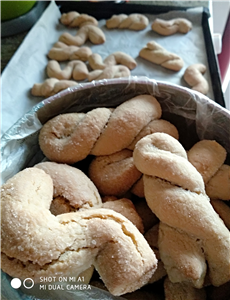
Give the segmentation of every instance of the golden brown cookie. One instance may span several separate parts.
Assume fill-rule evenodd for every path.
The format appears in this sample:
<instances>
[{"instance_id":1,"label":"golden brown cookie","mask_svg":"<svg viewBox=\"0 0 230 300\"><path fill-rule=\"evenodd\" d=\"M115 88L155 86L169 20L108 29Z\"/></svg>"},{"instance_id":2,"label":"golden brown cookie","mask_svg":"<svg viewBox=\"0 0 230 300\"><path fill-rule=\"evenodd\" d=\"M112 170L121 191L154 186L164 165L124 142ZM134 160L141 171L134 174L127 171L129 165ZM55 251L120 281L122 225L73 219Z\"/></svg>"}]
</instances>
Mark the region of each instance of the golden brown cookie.
<instances>
[{"instance_id":1,"label":"golden brown cookie","mask_svg":"<svg viewBox=\"0 0 230 300\"><path fill-rule=\"evenodd\" d=\"M85 270L94 265L108 289L113 295L119 295L133 291L146 284L156 269L157 263L156 257L141 233L132 223L120 214L108 209L82 209L81 211L63 214L56 216L52 215L49 209L53 196L53 182L50 176L40 169L36 168L29 168L20 172L6 182L2 187L2 226L1 243L2 247L1 264L2 270L10 275L21 279L32 278L35 282L39 282L41 276L54 276L60 273L64 276L81 274Z\"/></svg>"},{"instance_id":2,"label":"golden brown cookie","mask_svg":"<svg viewBox=\"0 0 230 300\"><path fill-rule=\"evenodd\" d=\"M218 286L230 280L230 272L229 274L230 262L229 256L230 246L229 242L230 236L229 231L211 205L208 197L205 193L205 188L203 178L193 165L188 161L186 152L180 143L172 137L164 133L155 133L141 139L136 145L133 155L135 165L140 171L144 173L144 187L145 195L148 205L161 221L172 228L172 231L177 231L192 237L200 246L203 250L208 266L208 274L212 284ZM175 261L163 259L163 251L170 251L170 247L164 247L160 249L160 255L169 276L170 280L176 282L173 273L170 274L169 270L174 270L174 266L180 269L179 265ZM194 285L198 284L197 288L202 286L203 271L199 279L192 280ZM173 242L168 234L167 243ZM174 244L181 249L180 242ZM190 277L182 279L187 282ZM195 266L191 260L191 264Z\"/></svg>"}]
</instances>

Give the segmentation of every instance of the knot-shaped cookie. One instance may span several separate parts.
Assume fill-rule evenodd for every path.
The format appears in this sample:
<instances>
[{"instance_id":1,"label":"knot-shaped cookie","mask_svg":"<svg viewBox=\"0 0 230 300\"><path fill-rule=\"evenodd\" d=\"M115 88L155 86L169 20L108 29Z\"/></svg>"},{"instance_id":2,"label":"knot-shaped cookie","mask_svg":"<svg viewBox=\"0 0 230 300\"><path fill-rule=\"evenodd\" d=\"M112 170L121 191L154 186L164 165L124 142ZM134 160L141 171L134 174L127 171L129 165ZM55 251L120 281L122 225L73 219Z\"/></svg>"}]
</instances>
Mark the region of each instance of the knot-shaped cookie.
<instances>
[{"instance_id":1,"label":"knot-shaped cookie","mask_svg":"<svg viewBox=\"0 0 230 300\"><path fill-rule=\"evenodd\" d=\"M149 22L148 18L144 15L142 14L135 13L128 15L124 14L114 15L109 19L106 22L106 27L110 29L118 28L121 29L126 29L135 30L137 31L145 29L148 26Z\"/></svg>"},{"instance_id":2,"label":"knot-shaped cookie","mask_svg":"<svg viewBox=\"0 0 230 300\"><path fill-rule=\"evenodd\" d=\"M120 51L118 51L113 53L108 56L103 60L101 56L99 54L95 53L94 53L89 57L88 61L90 66L93 70L96 70L101 69L102 70L107 67L118 65L123 65L130 69L130 70L134 69L137 65L137 64L134 58L133 59L130 55Z\"/></svg>"},{"instance_id":3,"label":"knot-shaped cookie","mask_svg":"<svg viewBox=\"0 0 230 300\"><path fill-rule=\"evenodd\" d=\"M162 35L167 36L172 35L178 32L181 33L188 33L192 28L192 23L188 20L184 18L177 18L169 20L165 20L158 18L157 18L152 24L151 26L152 30Z\"/></svg>"},{"instance_id":4,"label":"knot-shaped cookie","mask_svg":"<svg viewBox=\"0 0 230 300\"><path fill-rule=\"evenodd\" d=\"M102 70L95 70L88 73L87 78L89 81L105 79L117 78L128 77L130 76L130 71L126 66L120 65L116 65L118 66L112 66L106 67Z\"/></svg>"},{"instance_id":5,"label":"knot-shaped cookie","mask_svg":"<svg viewBox=\"0 0 230 300\"><path fill-rule=\"evenodd\" d=\"M90 55L92 55L92 52L90 48L89 47L85 47L69 46L59 41L60 42L56 42L50 50L48 54L48 56L50 59L59 61L76 60L87 61Z\"/></svg>"},{"instance_id":6,"label":"knot-shaped cookie","mask_svg":"<svg viewBox=\"0 0 230 300\"><path fill-rule=\"evenodd\" d=\"M97 187L101 195L121 196L131 189L131 187L141 178L142 174L135 166L133 162L132 151L127 149L124 149L120 151L110 155L100 156L96 157L90 164L89 169L89 177L94 183Z\"/></svg>"},{"instance_id":7,"label":"knot-shaped cookie","mask_svg":"<svg viewBox=\"0 0 230 300\"><path fill-rule=\"evenodd\" d=\"M98 25L98 21L93 17L87 14L81 14L75 11L70 11L72 12L64 13L62 14L60 20L60 21L62 24L71 28L77 27L81 27L90 24L97 26Z\"/></svg>"},{"instance_id":8,"label":"knot-shaped cookie","mask_svg":"<svg viewBox=\"0 0 230 300\"><path fill-rule=\"evenodd\" d=\"M41 129L39 137L39 143L42 151L52 161L67 163L72 164L85 158L90 154L98 156L101 155L108 155L119 151L129 146L134 139L138 134L148 123L154 119L160 118L161 114L161 108L159 103L156 98L150 95L139 95L121 104L114 109L104 108L96 108L86 113L72 113L59 115L48 121Z\"/></svg>"},{"instance_id":9,"label":"knot-shaped cookie","mask_svg":"<svg viewBox=\"0 0 230 300\"><path fill-rule=\"evenodd\" d=\"M132 201L131 200L126 198L114 199L116 197L112 197L114 198L110 200L109 201L110 197L107 197L107 199L102 205L103 208L106 208L111 209L121 214L131 221L138 229L143 235L144 231L143 221L139 214L138 213ZM105 198L104 196L104 198L103 201Z\"/></svg>"},{"instance_id":10,"label":"knot-shaped cookie","mask_svg":"<svg viewBox=\"0 0 230 300\"><path fill-rule=\"evenodd\" d=\"M186 68L183 77L186 82L194 90L206 95L207 94L209 90L209 86L208 82L203 75L205 74L206 70L206 66L202 64L193 64Z\"/></svg>"},{"instance_id":11,"label":"knot-shaped cookie","mask_svg":"<svg viewBox=\"0 0 230 300\"><path fill-rule=\"evenodd\" d=\"M230 188L229 190L230 182L230 166L226 164L223 164L218 170L212 178L210 178L210 179L206 185L206 192L210 199L230 200Z\"/></svg>"},{"instance_id":12,"label":"knot-shaped cookie","mask_svg":"<svg viewBox=\"0 0 230 300\"><path fill-rule=\"evenodd\" d=\"M194 165L198 172L202 175L205 185L206 192L208 196L212 199L230 200L230 166L224 163L227 155L226 151L220 144L213 140L201 140L194 145L188 152L188 160Z\"/></svg>"},{"instance_id":13,"label":"knot-shaped cookie","mask_svg":"<svg viewBox=\"0 0 230 300\"><path fill-rule=\"evenodd\" d=\"M50 97L50 96L54 95L63 90L69 88L67 87L76 86L78 83L76 81L68 80L60 80L56 78L48 78L42 83L35 83L32 88L31 90L31 94L34 96Z\"/></svg>"},{"instance_id":14,"label":"knot-shaped cookie","mask_svg":"<svg viewBox=\"0 0 230 300\"><path fill-rule=\"evenodd\" d=\"M52 214L57 215L73 211L78 211L79 209L100 208L102 207L102 202L101 197L98 190L94 184L81 170L77 169L65 164L59 164L52 162L43 162L33 166L42 170L52 178L54 188L53 193L53 199L50 206L50 210Z\"/></svg>"},{"instance_id":15,"label":"knot-shaped cookie","mask_svg":"<svg viewBox=\"0 0 230 300\"><path fill-rule=\"evenodd\" d=\"M77 32L75 36L74 36L67 32L63 33L59 38L59 41L64 43L67 45L81 46L82 45L88 40L92 43L97 45L98 44L102 44L105 42L106 38L103 32L99 27L89 24L80 28Z\"/></svg>"},{"instance_id":16,"label":"knot-shaped cookie","mask_svg":"<svg viewBox=\"0 0 230 300\"><path fill-rule=\"evenodd\" d=\"M144 197L144 193L143 180L141 180L142 174L140 171L138 171L133 161L133 150L137 142L143 137L149 134L156 132L164 132L169 134L178 139L178 132L175 126L169 122L165 120L161 119L155 119L146 125L135 138L131 144L127 148L115 153L110 155L106 155L95 157L90 164L88 174L90 178L94 183L98 189L101 195L111 195L119 197L125 195L129 191L136 195L140 197Z\"/></svg>"},{"instance_id":17,"label":"knot-shaped cookie","mask_svg":"<svg viewBox=\"0 0 230 300\"><path fill-rule=\"evenodd\" d=\"M230 259L229 255L230 251L230 233L210 203L209 199L205 192L205 188L202 176L188 160L186 152L180 143L172 137L163 133L155 133L142 138L136 145L133 155L135 164L139 171L144 172L144 187L145 195L148 205L160 220L159 245L160 255L171 281L176 282L178 278L173 276L183 272L189 282L200 288L203 284L206 271L205 264L207 260L208 268L208 273L211 283L215 286L219 286L230 280ZM196 268L199 267L200 278L193 278L193 267ZM192 263L183 265L183 261L189 261ZM175 260L170 253L174 254ZM182 253L179 258L178 253Z\"/></svg>"},{"instance_id":18,"label":"knot-shaped cookie","mask_svg":"<svg viewBox=\"0 0 230 300\"><path fill-rule=\"evenodd\" d=\"M149 61L158 65L160 65L165 68L175 71L177 71L181 70L184 64L183 59L177 55L173 53L171 53L157 43L153 41L149 42L148 42L146 46L140 50L139 55L141 57Z\"/></svg>"},{"instance_id":19,"label":"knot-shaped cookie","mask_svg":"<svg viewBox=\"0 0 230 300\"><path fill-rule=\"evenodd\" d=\"M85 63L79 60L74 60L70 61L62 70L60 64L55 60L50 60L47 65L46 71L49 78L56 78L60 80L64 79L68 80L72 78L75 80L83 80L87 78L89 72L87 67Z\"/></svg>"},{"instance_id":20,"label":"knot-shaped cookie","mask_svg":"<svg viewBox=\"0 0 230 300\"><path fill-rule=\"evenodd\" d=\"M37 284L41 277L71 276L77 276L83 271L94 265L110 292L115 295L119 295L133 291L146 284L156 269L157 262L156 257L141 233L132 223L120 214L110 209L97 208L83 209L76 212L65 213L55 216L50 212L49 208L53 198L53 193L58 194L62 186L54 187L51 177L44 171L36 167L23 170L7 181L2 187L1 207L2 211L1 242L2 247L1 264L2 270L10 275L21 279L30 278ZM88 185L89 179L82 173L83 178L78 188L82 191L81 196L90 198L94 193ZM77 197L72 189L67 191L65 196ZM73 174L69 182L75 185L79 185ZM57 174L54 181L59 178ZM85 179L85 184L81 185Z\"/></svg>"},{"instance_id":21,"label":"knot-shaped cookie","mask_svg":"<svg viewBox=\"0 0 230 300\"><path fill-rule=\"evenodd\" d=\"M141 233L143 233L143 223L141 218L138 214L131 200L124 198L120 199L108 198L103 200L106 203L103 203L96 187L81 171L66 164L59 164L52 162L45 162L35 165L34 167L41 169L51 176L55 188L53 192L53 200L50 206L50 210L53 215L79 211L80 209L99 208L108 208L120 213L128 219L138 228Z\"/></svg>"}]
</instances>

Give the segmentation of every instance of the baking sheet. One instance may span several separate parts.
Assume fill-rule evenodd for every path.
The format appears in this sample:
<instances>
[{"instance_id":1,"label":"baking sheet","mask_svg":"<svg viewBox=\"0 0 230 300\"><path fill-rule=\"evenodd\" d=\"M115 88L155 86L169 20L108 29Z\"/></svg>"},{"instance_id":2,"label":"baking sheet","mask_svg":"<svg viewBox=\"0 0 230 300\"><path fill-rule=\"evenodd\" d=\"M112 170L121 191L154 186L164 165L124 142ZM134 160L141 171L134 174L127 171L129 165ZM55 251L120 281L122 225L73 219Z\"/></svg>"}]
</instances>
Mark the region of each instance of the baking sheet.
<instances>
[{"instance_id":1,"label":"baking sheet","mask_svg":"<svg viewBox=\"0 0 230 300\"><path fill-rule=\"evenodd\" d=\"M105 20L100 20L99 24L106 36L106 42L101 45L92 45L89 41L85 44L91 47L94 53L98 53L104 58L116 51L123 51L135 58L138 64L137 68L131 71L131 76L146 76L150 78L180 85L187 86L182 77L186 67L194 63L200 62L207 66L207 70L205 77L208 81L210 86L210 90L207 96L212 99L214 99L203 33L202 28L202 16L203 8L193 8L186 11L172 11L168 13L157 15L146 14L150 21L149 25L145 30L138 32L127 30L120 30L116 29L108 30L105 26ZM41 82L46 78L46 73L45 69L48 61L47 54L62 33L66 31L75 34L78 29L68 29L58 22L61 14L55 2L52 1L42 16L28 34L18 50L7 66L2 75L2 123L1 132L4 133L21 117L43 98L39 97L35 97L30 94L30 90L34 83ZM171 71L146 61L138 56L139 52L149 40L154 40L169 51L181 56L185 63L183 69L178 72ZM156 17L160 18L169 19L176 17L184 17L189 19L193 24L193 29L185 35L179 33L172 36L164 37L161 36L151 30L151 24Z\"/></svg>"}]
</instances>

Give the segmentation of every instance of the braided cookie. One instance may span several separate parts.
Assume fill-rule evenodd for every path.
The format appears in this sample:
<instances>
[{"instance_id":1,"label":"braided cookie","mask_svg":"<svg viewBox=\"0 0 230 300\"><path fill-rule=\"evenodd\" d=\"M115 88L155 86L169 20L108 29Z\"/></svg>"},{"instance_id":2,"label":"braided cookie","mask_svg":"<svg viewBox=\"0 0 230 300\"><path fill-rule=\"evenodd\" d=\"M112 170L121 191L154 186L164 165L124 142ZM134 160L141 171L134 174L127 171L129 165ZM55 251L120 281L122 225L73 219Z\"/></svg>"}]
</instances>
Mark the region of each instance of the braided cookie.
<instances>
[{"instance_id":1,"label":"braided cookie","mask_svg":"<svg viewBox=\"0 0 230 300\"><path fill-rule=\"evenodd\" d=\"M104 62L99 54L95 53L94 53L90 56L88 60L90 67L94 70L98 70L98 69L102 70L106 68L107 67L111 67L117 65L121 65L125 66L131 70L135 68L137 65L136 61L129 55L123 52L119 51L118 51L111 54L104 59Z\"/></svg>"},{"instance_id":2,"label":"braided cookie","mask_svg":"<svg viewBox=\"0 0 230 300\"><path fill-rule=\"evenodd\" d=\"M158 266L156 271L150 280L150 282L154 282L165 276L168 272L173 282L186 282L200 288L203 284L204 279L206 272L206 266L204 257L201 248L195 242L194 238L186 234L179 232L173 228L161 222L151 228L145 235L145 237L148 242L150 246L154 251L158 260ZM163 262L166 262L166 266L167 272L166 271ZM174 267L179 266L181 267Z\"/></svg>"},{"instance_id":3,"label":"braided cookie","mask_svg":"<svg viewBox=\"0 0 230 300\"><path fill-rule=\"evenodd\" d=\"M74 60L70 61L62 70L60 64L55 60L50 60L47 65L46 69L48 77L52 78L56 78L60 80L64 79L68 80L72 78L75 80L83 80L87 78L89 72L85 63L79 60Z\"/></svg>"},{"instance_id":4,"label":"braided cookie","mask_svg":"<svg viewBox=\"0 0 230 300\"><path fill-rule=\"evenodd\" d=\"M186 33L190 31L192 28L192 23L188 20L184 18L177 18L169 20L165 20L157 18L152 24L151 29L152 27L152 30L162 35L167 36L172 35L178 32L182 33Z\"/></svg>"},{"instance_id":5,"label":"braided cookie","mask_svg":"<svg viewBox=\"0 0 230 300\"><path fill-rule=\"evenodd\" d=\"M56 42L50 50L48 54L48 57L53 60L61 61L72 60L76 60L87 61L90 55L92 55L92 50L88 47L79 47L71 45L69 46L64 43L59 41L60 42Z\"/></svg>"},{"instance_id":6,"label":"braided cookie","mask_svg":"<svg viewBox=\"0 0 230 300\"><path fill-rule=\"evenodd\" d=\"M173 283L185 283L200 289L204 284L207 268L203 251L202 246L197 238L184 232L182 232L160 221L159 228L159 238L158 243L160 255L161 260L164 262L168 275L170 279Z\"/></svg>"},{"instance_id":7,"label":"braided cookie","mask_svg":"<svg viewBox=\"0 0 230 300\"><path fill-rule=\"evenodd\" d=\"M90 24L89 24L80 28L77 32L75 36L74 36L67 32L63 33L59 38L59 41L64 43L67 45L81 46L82 45L88 40L92 43L95 44L102 44L105 42L106 38L103 32L100 28Z\"/></svg>"},{"instance_id":8,"label":"braided cookie","mask_svg":"<svg viewBox=\"0 0 230 300\"><path fill-rule=\"evenodd\" d=\"M37 168L29 168L20 172L6 182L2 187L2 226L1 243L2 247L1 264L2 270L11 276L23 279L31 278L37 283L41 277L61 275L66 276L76 276L90 267L94 265L110 292L115 295L119 295L130 292L146 284L156 269L157 262L156 257L141 233L132 223L120 214L108 209L86 209L75 212L67 213L56 216L52 215L49 209L53 196L53 183L51 177L42 170Z\"/></svg>"},{"instance_id":9,"label":"braided cookie","mask_svg":"<svg viewBox=\"0 0 230 300\"><path fill-rule=\"evenodd\" d=\"M163 133L155 133L141 139L136 145L133 155L135 165L144 175L144 186L146 199L149 206L159 219L164 223L179 233L186 234L194 239L194 243L198 243L204 252L204 256L208 264L208 274L213 285L218 286L230 280L230 259L229 255L230 251L230 234L223 222L213 208L205 192L204 183L202 177L192 164L188 161L186 152L180 143L172 137ZM163 260L163 250L169 251L170 249L160 249L160 254L168 273L170 280L173 281L169 272L172 267L179 269L183 267L182 265L176 266L172 266L170 261Z\"/></svg>"},{"instance_id":10,"label":"braided cookie","mask_svg":"<svg viewBox=\"0 0 230 300\"><path fill-rule=\"evenodd\" d=\"M94 159L91 163L89 167L89 176L99 190L100 194L105 195L123 196L125 194L130 190L134 194L140 197L144 197L144 189L142 180L140 180L142 173L138 171L134 164L132 155L132 151L128 150L129 149L134 149L135 145L142 137L155 132L164 132L169 134L178 139L178 132L175 126L167 121L158 119L152 121L144 127L129 146L128 145L128 149L125 149L110 155L99 156Z\"/></svg>"},{"instance_id":11,"label":"braided cookie","mask_svg":"<svg viewBox=\"0 0 230 300\"><path fill-rule=\"evenodd\" d=\"M82 208L86 209L91 208L97 208L102 207L102 201L97 189L93 183L83 172L76 168L64 164L60 164L53 162L45 162L35 165L34 167L41 169L51 177L55 188L53 192L53 200L51 204L50 210L52 214L56 215L73 211L76 211Z\"/></svg>"},{"instance_id":12,"label":"braided cookie","mask_svg":"<svg viewBox=\"0 0 230 300\"><path fill-rule=\"evenodd\" d=\"M143 222L141 218L138 214L132 201L126 198L122 198L120 199L109 201L107 201L104 203L102 205L103 208L111 209L121 214L133 223L143 235L144 231L144 229Z\"/></svg>"},{"instance_id":13,"label":"braided cookie","mask_svg":"<svg viewBox=\"0 0 230 300\"><path fill-rule=\"evenodd\" d=\"M225 164L223 164L215 174L209 181L206 185L206 192L208 196L212 199L230 200L230 166Z\"/></svg>"},{"instance_id":14,"label":"braided cookie","mask_svg":"<svg viewBox=\"0 0 230 300\"><path fill-rule=\"evenodd\" d=\"M98 25L98 21L93 17L87 14L79 14L79 13L75 11L70 11L72 12L64 13L62 14L60 20L60 21L62 24L71 28L77 27L81 27L90 24L97 26Z\"/></svg>"},{"instance_id":15,"label":"braided cookie","mask_svg":"<svg viewBox=\"0 0 230 300\"><path fill-rule=\"evenodd\" d=\"M68 87L75 86L78 84L76 81L68 80L60 80L56 78L48 78L42 83L35 83L32 88L31 90L31 94L34 96L38 96L49 97L56 94L61 91L68 88Z\"/></svg>"},{"instance_id":16,"label":"braided cookie","mask_svg":"<svg viewBox=\"0 0 230 300\"><path fill-rule=\"evenodd\" d=\"M227 154L226 150L218 143L213 140L203 140L196 143L188 152L188 160L194 165L198 172L202 175L205 185L207 195L212 199L230 200L230 166L224 164Z\"/></svg>"},{"instance_id":17,"label":"braided cookie","mask_svg":"<svg viewBox=\"0 0 230 300\"><path fill-rule=\"evenodd\" d=\"M110 109L104 108L97 108L85 114L83 113L72 113L59 115L48 121L41 129L39 137L39 142L41 149L46 156L48 158L52 161L67 163L74 163L87 157L108 121L112 113Z\"/></svg>"},{"instance_id":18,"label":"braided cookie","mask_svg":"<svg viewBox=\"0 0 230 300\"><path fill-rule=\"evenodd\" d=\"M106 27L110 29L118 28L121 22L123 22L126 18L127 20L128 15L124 14L120 14L118 15L114 15L109 19L106 21Z\"/></svg>"},{"instance_id":19,"label":"braided cookie","mask_svg":"<svg viewBox=\"0 0 230 300\"><path fill-rule=\"evenodd\" d=\"M161 132L166 133L170 135L176 139L179 139L179 134L177 128L171 123L165 120L161 119L157 119L152 121L149 124L143 128L135 138L133 141L127 148L131 150L134 150L136 143L142 138L147 135L157 132Z\"/></svg>"},{"instance_id":20,"label":"braided cookie","mask_svg":"<svg viewBox=\"0 0 230 300\"><path fill-rule=\"evenodd\" d=\"M228 229L230 230L230 207L223 201L215 199L216 200L211 200L211 203L214 209L219 215L225 224Z\"/></svg>"},{"instance_id":21,"label":"braided cookie","mask_svg":"<svg viewBox=\"0 0 230 300\"><path fill-rule=\"evenodd\" d=\"M149 22L148 18L142 14L133 13L133 14L128 15L130 16L123 14L117 15L113 15L111 18L106 21L106 27L110 29L118 28L121 29L127 29L139 31L144 29L148 26Z\"/></svg>"},{"instance_id":22,"label":"braided cookie","mask_svg":"<svg viewBox=\"0 0 230 300\"><path fill-rule=\"evenodd\" d=\"M192 87L192 90L195 90L205 95L208 93L209 89L209 85L207 81L204 77L203 75L205 74L206 70L206 66L202 64L193 64L186 68L186 69L183 76L185 81Z\"/></svg>"},{"instance_id":23,"label":"braided cookie","mask_svg":"<svg viewBox=\"0 0 230 300\"><path fill-rule=\"evenodd\" d=\"M144 189L143 178L141 175L141 178L135 183L134 184L131 189L130 192L135 195L141 198L144 198L145 197L144 193Z\"/></svg>"},{"instance_id":24,"label":"braided cookie","mask_svg":"<svg viewBox=\"0 0 230 300\"><path fill-rule=\"evenodd\" d=\"M132 151L127 149L122 150L110 155L96 157L90 164L88 173L90 178L94 183L98 189L101 195L105 195L122 196L131 189L132 186L139 180L142 175L141 171L138 171L133 162Z\"/></svg>"},{"instance_id":25,"label":"braided cookie","mask_svg":"<svg viewBox=\"0 0 230 300\"><path fill-rule=\"evenodd\" d=\"M139 95L123 103L113 110L106 108L97 108L92 110L87 113L73 113L60 115L48 121L43 127L40 132L39 139L39 143L42 151L50 160L58 162L68 163L72 164L85 158L90 154L98 156L112 154L121 150L127 147L141 130L152 120L161 116L161 108L159 103L153 96L147 95Z\"/></svg>"},{"instance_id":26,"label":"braided cookie","mask_svg":"<svg viewBox=\"0 0 230 300\"><path fill-rule=\"evenodd\" d=\"M182 58L177 55L173 53L171 53L155 42L151 41L152 42L148 42L146 46L140 50L139 55L141 57L149 61L158 65L160 65L165 68L175 71L177 71L181 70L184 64Z\"/></svg>"},{"instance_id":27,"label":"braided cookie","mask_svg":"<svg viewBox=\"0 0 230 300\"><path fill-rule=\"evenodd\" d=\"M223 164L226 158L227 154L226 150L218 143L216 141L212 140L202 140L198 142L187 152L189 162L193 165L202 176L205 184L209 181Z\"/></svg>"},{"instance_id":28,"label":"braided cookie","mask_svg":"<svg viewBox=\"0 0 230 300\"><path fill-rule=\"evenodd\" d=\"M88 81L98 80L105 79L116 78L129 77L130 75L130 71L127 67L122 65L117 65L119 66L111 66L107 67L102 70L95 70L91 72L88 73L87 77Z\"/></svg>"}]
</instances>

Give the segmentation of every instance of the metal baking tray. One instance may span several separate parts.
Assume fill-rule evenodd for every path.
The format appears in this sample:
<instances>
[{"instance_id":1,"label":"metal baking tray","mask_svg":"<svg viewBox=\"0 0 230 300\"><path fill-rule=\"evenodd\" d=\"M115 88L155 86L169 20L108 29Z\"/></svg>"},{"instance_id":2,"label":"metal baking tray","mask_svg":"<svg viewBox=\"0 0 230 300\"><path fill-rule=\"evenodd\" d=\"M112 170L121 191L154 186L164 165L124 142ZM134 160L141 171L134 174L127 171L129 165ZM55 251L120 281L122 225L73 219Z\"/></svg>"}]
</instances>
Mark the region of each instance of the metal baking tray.
<instances>
[{"instance_id":1,"label":"metal baking tray","mask_svg":"<svg viewBox=\"0 0 230 300\"><path fill-rule=\"evenodd\" d=\"M138 4L128 3L124 1L119 2L109 1L89 2L91 1L56 1L61 13L64 13L70 11L76 11L80 13L85 13L94 16L97 20L104 19L108 19L114 14L122 14L120 13L129 14L134 13L151 14L156 15L173 11L184 11L193 7L173 6L169 6ZM209 8L203 7L202 20L202 27L206 50L207 58L208 61L214 100L216 102L222 106L226 107L223 93L221 85L220 73L216 55L214 49L208 20L210 16Z\"/></svg>"}]
</instances>

